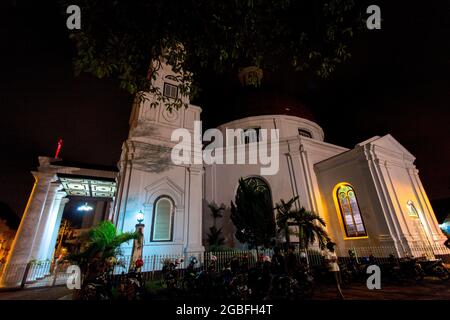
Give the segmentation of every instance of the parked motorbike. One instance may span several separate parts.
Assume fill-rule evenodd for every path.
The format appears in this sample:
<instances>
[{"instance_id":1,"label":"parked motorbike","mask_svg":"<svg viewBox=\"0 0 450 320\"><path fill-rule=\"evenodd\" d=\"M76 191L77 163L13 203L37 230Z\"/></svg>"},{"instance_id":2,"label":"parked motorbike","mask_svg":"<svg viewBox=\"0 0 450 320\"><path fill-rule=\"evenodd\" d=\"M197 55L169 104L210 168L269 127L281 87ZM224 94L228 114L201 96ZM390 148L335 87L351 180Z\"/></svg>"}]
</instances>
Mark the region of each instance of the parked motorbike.
<instances>
[{"instance_id":1,"label":"parked motorbike","mask_svg":"<svg viewBox=\"0 0 450 320\"><path fill-rule=\"evenodd\" d=\"M142 299L145 293L145 288L144 290L145 285L140 272L135 270L129 272L123 279L119 287L118 293L120 298L130 300Z\"/></svg>"},{"instance_id":2,"label":"parked motorbike","mask_svg":"<svg viewBox=\"0 0 450 320\"><path fill-rule=\"evenodd\" d=\"M168 260L164 262L164 264L162 270L164 282L167 288L170 289L177 289L178 287L178 280L179 280L177 267L184 261L182 260L176 260L174 261Z\"/></svg>"},{"instance_id":3,"label":"parked motorbike","mask_svg":"<svg viewBox=\"0 0 450 320\"><path fill-rule=\"evenodd\" d=\"M402 276L403 280L406 279L411 279L417 281L421 281L424 279L425 273L421 266L421 264L419 263L417 258L411 257L407 257L400 259L399 263L400 271L400 275Z\"/></svg>"},{"instance_id":4,"label":"parked motorbike","mask_svg":"<svg viewBox=\"0 0 450 320\"><path fill-rule=\"evenodd\" d=\"M81 300L89 300L87 301L94 300L96 301L101 300L111 300L111 290L108 279L107 273L104 273L99 276L94 278L93 281L90 281L82 288L80 296Z\"/></svg>"},{"instance_id":5,"label":"parked motorbike","mask_svg":"<svg viewBox=\"0 0 450 320\"><path fill-rule=\"evenodd\" d=\"M297 292L297 297L305 299L312 298L312 297L314 293L314 278L309 270L307 266L300 266L298 270L294 275L295 278L297 282L299 290Z\"/></svg>"},{"instance_id":6,"label":"parked motorbike","mask_svg":"<svg viewBox=\"0 0 450 320\"><path fill-rule=\"evenodd\" d=\"M422 269L424 274L430 276L435 276L443 280L448 280L450 277L450 273L444 265L442 259L437 259L435 260L420 260L418 261Z\"/></svg>"},{"instance_id":7,"label":"parked motorbike","mask_svg":"<svg viewBox=\"0 0 450 320\"><path fill-rule=\"evenodd\" d=\"M342 282L344 285L348 285L354 282L363 282L366 278L366 271L369 265L376 264L375 260L373 256L367 257L362 257L359 261L354 258L350 259L349 263L339 263L340 270Z\"/></svg>"}]
</instances>

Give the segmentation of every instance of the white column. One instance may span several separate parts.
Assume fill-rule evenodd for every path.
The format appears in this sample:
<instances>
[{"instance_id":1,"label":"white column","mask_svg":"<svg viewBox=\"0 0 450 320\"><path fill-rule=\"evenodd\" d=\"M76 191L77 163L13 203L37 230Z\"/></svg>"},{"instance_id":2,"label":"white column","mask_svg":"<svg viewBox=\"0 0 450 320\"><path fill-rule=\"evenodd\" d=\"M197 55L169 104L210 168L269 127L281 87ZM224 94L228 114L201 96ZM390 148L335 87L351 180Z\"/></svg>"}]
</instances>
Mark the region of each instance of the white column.
<instances>
[{"instance_id":1,"label":"white column","mask_svg":"<svg viewBox=\"0 0 450 320\"><path fill-rule=\"evenodd\" d=\"M54 253L56 245L57 238L58 236L61 223L63 214L64 213L65 205L69 202L69 198L63 198L58 209L56 220L50 243L48 247L47 257L51 260L53 260Z\"/></svg>"},{"instance_id":2,"label":"white column","mask_svg":"<svg viewBox=\"0 0 450 320\"><path fill-rule=\"evenodd\" d=\"M46 200L51 181L54 179L55 175L38 172L31 172L35 178L35 184L34 186L17 232L4 270L3 277L0 282L3 285L7 279L8 271L13 268L15 269L15 273L14 280L19 284L25 269L25 265L30 261L32 253L32 249L37 233L39 224ZM8 283L8 285L15 285L12 283Z\"/></svg>"},{"instance_id":3,"label":"white column","mask_svg":"<svg viewBox=\"0 0 450 320\"><path fill-rule=\"evenodd\" d=\"M67 194L63 191L57 191L56 195L50 216L47 222L47 225L45 231L44 238L42 242L38 256L38 259L43 260L50 259L50 255L49 251L50 251L52 244L54 247L54 243L51 243L57 222L59 210L60 210L62 200Z\"/></svg>"},{"instance_id":4,"label":"white column","mask_svg":"<svg viewBox=\"0 0 450 320\"><path fill-rule=\"evenodd\" d=\"M40 260L42 258L40 255L46 236L46 231L49 223L51 219L51 215L53 211L53 207L55 203L57 190L61 187L59 183L52 182L50 185L44 207L42 213L35 239L32 249L31 256L32 259Z\"/></svg>"},{"instance_id":5,"label":"white column","mask_svg":"<svg viewBox=\"0 0 450 320\"><path fill-rule=\"evenodd\" d=\"M189 176L189 198L187 220L188 227L187 234L187 241L185 251L188 252L203 252L204 248L202 244L202 181L203 183L202 174L202 167L198 166L199 167L192 167L188 168Z\"/></svg>"}]
</instances>

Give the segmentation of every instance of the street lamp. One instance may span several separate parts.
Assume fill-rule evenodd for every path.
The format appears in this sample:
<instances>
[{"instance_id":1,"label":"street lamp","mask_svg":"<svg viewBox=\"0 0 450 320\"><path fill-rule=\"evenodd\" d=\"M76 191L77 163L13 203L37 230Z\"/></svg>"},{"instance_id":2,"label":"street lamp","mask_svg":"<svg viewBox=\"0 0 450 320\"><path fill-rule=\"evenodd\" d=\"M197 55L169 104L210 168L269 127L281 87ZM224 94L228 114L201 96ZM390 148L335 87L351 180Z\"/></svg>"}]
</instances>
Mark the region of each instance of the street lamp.
<instances>
[{"instance_id":1,"label":"street lamp","mask_svg":"<svg viewBox=\"0 0 450 320\"><path fill-rule=\"evenodd\" d=\"M139 209L139 211L136 216L136 218L138 222L138 224L142 224L142 223L144 220L144 214L141 209L140 211Z\"/></svg>"}]
</instances>

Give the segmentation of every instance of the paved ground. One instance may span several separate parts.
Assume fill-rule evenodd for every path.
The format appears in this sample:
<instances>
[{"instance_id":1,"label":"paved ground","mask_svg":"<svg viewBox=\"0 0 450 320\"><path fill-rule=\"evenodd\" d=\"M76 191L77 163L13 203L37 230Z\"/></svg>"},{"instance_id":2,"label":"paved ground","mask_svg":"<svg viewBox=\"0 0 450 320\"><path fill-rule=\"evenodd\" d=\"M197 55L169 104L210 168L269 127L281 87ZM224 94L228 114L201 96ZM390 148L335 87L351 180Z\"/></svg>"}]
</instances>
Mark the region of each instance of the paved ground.
<instances>
[{"instance_id":1,"label":"paved ground","mask_svg":"<svg viewBox=\"0 0 450 320\"><path fill-rule=\"evenodd\" d=\"M342 288L345 299L350 300L450 300L450 281L446 281L427 279L419 284L414 284L412 283L400 286L388 285L382 285L380 290L370 290L364 285L352 285L347 288ZM321 286L315 289L314 299L319 300L323 300L336 299L337 295L337 291L328 285L327 287Z\"/></svg>"},{"instance_id":2,"label":"paved ground","mask_svg":"<svg viewBox=\"0 0 450 320\"><path fill-rule=\"evenodd\" d=\"M450 281L445 281L426 279L422 284L412 284L400 286L389 286L391 285L382 286L382 290L368 290L366 286L362 285L352 285L351 287L342 289L345 299L352 300L360 299L365 300L450 300ZM0 300L47 300L70 299L71 291L64 286L39 289L30 289L6 292L0 292ZM316 288L314 299L321 300L336 299L336 292L334 288L330 286L320 286Z\"/></svg>"},{"instance_id":3,"label":"paved ground","mask_svg":"<svg viewBox=\"0 0 450 320\"><path fill-rule=\"evenodd\" d=\"M0 292L0 300L57 300L63 298L63 297L71 294L71 291L65 286L55 286L57 287L43 288L37 289L37 288L21 290Z\"/></svg>"}]
</instances>

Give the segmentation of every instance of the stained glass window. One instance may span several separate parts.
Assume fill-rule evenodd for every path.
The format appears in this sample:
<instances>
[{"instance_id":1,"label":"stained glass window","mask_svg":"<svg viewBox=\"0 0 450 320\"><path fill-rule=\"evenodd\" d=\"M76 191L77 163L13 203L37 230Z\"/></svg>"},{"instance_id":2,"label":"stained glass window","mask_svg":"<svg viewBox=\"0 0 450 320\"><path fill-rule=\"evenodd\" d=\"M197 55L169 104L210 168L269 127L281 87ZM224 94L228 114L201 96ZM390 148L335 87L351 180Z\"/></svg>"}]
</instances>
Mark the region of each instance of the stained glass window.
<instances>
[{"instance_id":1,"label":"stained glass window","mask_svg":"<svg viewBox=\"0 0 450 320\"><path fill-rule=\"evenodd\" d=\"M153 213L153 221L151 241L172 241L173 219L173 203L171 199L166 196L162 196L155 201Z\"/></svg>"},{"instance_id":2,"label":"stained glass window","mask_svg":"<svg viewBox=\"0 0 450 320\"><path fill-rule=\"evenodd\" d=\"M337 193L336 195L339 202L340 211L345 228L346 236L349 237L354 237L367 236L363 220L360 212L359 207L355 193L354 189L350 185L346 184L341 186L337 189Z\"/></svg>"},{"instance_id":3,"label":"stained glass window","mask_svg":"<svg viewBox=\"0 0 450 320\"><path fill-rule=\"evenodd\" d=\"M408 212L409 216L416 218L420 218L419 217L418 213L413 203L411 202L413 201L408 201L407 204Z\"/></svg>"}]
</instances>

